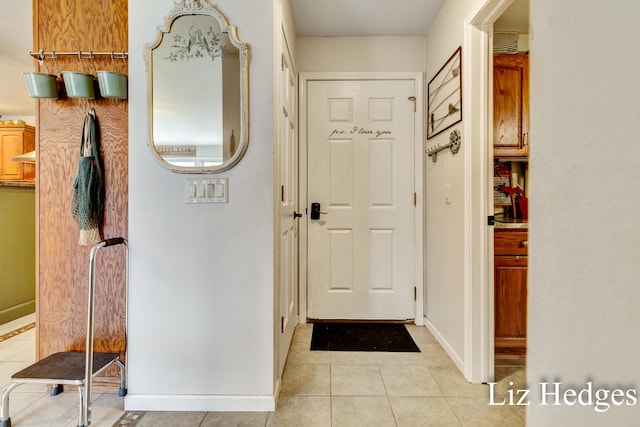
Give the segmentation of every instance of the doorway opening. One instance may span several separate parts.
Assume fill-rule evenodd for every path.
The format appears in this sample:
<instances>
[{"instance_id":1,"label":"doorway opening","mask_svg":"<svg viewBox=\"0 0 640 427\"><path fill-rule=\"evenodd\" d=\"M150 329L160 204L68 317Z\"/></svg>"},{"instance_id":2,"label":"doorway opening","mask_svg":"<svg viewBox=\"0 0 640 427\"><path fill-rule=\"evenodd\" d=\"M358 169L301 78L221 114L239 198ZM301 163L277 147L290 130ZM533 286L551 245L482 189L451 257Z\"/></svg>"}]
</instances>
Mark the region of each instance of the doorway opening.
<instances>
[{"instance_id":1,"label":"doorway opening","mask_svg":"<svg viewBox=\"0 0 640 427\"><path fill-rule=\"evenodd\" d=\"M528 211L529 103L529 0L515 0L493 24L492 80L493 84L493 130L492 134L494 215L495 219L494 234L494 343L496 367L507 365L524 365L526 358L527 330Z\"/></svg>"},{"instance_id":2,"label":"doorway opening","mask_svg":"<svg viewBox=\"0 0 640 427\"><path fill-rule=\"evenodd\" d=\"M465 257L464 261L465 317L464 375L470 382L477 383L493 381L495 372L494 263L494 239L493 218L494 212L493 167L493 62L492 57L493 25L515 0L482 0L475 3L464 19L464 37L463 60L468 71L463 76L463 87L468 88L463 103L463 110L471 113L464 121L464 133L467 139L475 141L464 151L466 189L465 198Z\"/></svg>"}]
</instances>

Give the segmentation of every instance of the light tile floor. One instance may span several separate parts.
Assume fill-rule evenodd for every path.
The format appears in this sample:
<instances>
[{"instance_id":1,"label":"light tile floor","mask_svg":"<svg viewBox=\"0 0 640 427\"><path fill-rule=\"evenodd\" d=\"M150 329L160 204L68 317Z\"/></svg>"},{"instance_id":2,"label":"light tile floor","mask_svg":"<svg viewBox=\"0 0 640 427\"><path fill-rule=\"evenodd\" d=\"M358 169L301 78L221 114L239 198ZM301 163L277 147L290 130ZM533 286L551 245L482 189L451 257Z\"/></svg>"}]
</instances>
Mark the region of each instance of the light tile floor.
<instances>
[{"instance_id":1,"label":"light tile floor","mask_svg":"<svg viewBox=\"0 0 640 427\"><path fill-rule=\"evenodd\" d=\"M301 427L470 426L479 427L502 426L525 426L522 407L488 406L489 387L469 384L425 326L406 325L422 353L326 352L309 350L312 325L299 325L296 330L283 376L281 393L276 411L271 413L203 412L123 412L123 401L114 390L94 389L92 427L134 427L203 427L224 426L267 427L290 426ZM22 385L11 393L11 415L13 427L69 427L77 425L78 398L75 389L51 398L46 387L39 385ZM0 391L9 384L11 375L35 361L35 330L30 330L0 343ZM525 368L522 362L498 361L496 369L496 395L505 395L511 381L521 389L525 384ZM33 315L0 326L0 336L34 321Z\"/></svg>"}]
</instances>

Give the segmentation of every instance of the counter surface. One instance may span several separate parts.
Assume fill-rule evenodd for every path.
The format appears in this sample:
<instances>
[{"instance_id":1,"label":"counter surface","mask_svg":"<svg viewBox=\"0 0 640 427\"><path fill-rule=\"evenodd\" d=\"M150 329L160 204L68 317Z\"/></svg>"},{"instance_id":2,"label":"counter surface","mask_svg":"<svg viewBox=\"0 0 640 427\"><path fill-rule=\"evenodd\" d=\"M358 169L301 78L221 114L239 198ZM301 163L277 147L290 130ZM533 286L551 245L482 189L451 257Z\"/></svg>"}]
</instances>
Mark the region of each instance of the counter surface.
<instances>
[{"instance_id":1,"label":"counter surface","mask_svg":"<svg viewBox=\"0 0 640 427\"><path fill-rule=\"evenodd\" d=\"M35 181L14 181L0 180L0 186L22 187L35 187Z\"/></svg>"},{"instance_id":2,"label":"counter surface","mask_svg":"<svg viewBox=\"0 0 640 427\"><path fill-rule=\"evenodd\" d=\"M497 217L496 216L494 228L507 229L505 228L514 229L512 228L521 229L528 229L528 220L524 219L517 219Z\"/></svg>"}]
</instances>

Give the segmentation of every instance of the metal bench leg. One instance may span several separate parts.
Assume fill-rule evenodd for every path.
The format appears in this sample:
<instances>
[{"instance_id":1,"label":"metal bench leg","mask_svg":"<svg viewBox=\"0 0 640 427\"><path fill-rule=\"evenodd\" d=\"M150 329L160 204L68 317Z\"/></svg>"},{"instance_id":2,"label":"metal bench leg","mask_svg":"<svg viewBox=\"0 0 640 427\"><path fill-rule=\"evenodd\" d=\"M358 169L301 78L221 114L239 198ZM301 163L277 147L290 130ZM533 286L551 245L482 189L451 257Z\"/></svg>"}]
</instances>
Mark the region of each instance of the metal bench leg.
<instances>
[{"instance_id":1,"label":"metal bench leg","mask_svg":"<svg viewBox=\"0 0 640 427\"><path fill-rule=\"evenodd\" d=\"M114 363L119 367L120 373L120 380L121 380L119 392L119 397L121 397L126 396L127 392L127 380L126 376L125 365L119 360Z\"/></svg>"},{"instance_id":2,"label":"metal bench leg","mask_svg":"<svg viewBox=\"0 0 640 427\"><path fill-rule=\"evenodd\" d=\"M2 401L0 409L0 427L11 427L11 421L9 411L9 396L12 391L22 383L11 383L5 390L2 395Z\"/></svg>"},{"instance_id":3,"label":"metal bench leg","mask_svg":"<svg viewBox=\"0 0 640 427\"><path fill-rule=\"evenodd\" d=\"M78 427L88 427L88 421L86 418L85 405L89 404L86 400L85 389L84 385L78 385L79 401Z\"/></svg>"},{"instance_id":4,"label":"metal bench leg","mask_svg":"<svg viewBox=\"0 0 640 427\"><path fill-rule=\"evenodd\" d=\"M53 384L50 390L50 396L56 396L64 391L64 386L61 384Z\"/></svg>"}]
</instances>

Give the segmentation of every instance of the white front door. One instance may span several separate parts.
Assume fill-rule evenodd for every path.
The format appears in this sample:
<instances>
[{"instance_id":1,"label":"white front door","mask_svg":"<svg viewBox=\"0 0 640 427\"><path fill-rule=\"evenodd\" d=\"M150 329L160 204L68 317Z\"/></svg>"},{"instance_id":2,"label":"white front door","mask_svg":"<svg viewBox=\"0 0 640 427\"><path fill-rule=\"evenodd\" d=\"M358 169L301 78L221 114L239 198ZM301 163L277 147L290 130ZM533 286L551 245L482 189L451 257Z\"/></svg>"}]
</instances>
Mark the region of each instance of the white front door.
<instances>
[{"instance_id":1,"label":"white front door","mask_svg":"<svg viewBox=\"0 0 640 427\"><path fill-rule=\"evenodd\" d=\"M307 125L308 241L308 318L313 319L411 319L415 318L414 241L414 184L415 110L416 82L412 80L345 80L339 81L308 81ZM312 219L312 203L319 203L321 212L319 220Z\"/></svg>"}]
</instances>

